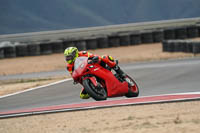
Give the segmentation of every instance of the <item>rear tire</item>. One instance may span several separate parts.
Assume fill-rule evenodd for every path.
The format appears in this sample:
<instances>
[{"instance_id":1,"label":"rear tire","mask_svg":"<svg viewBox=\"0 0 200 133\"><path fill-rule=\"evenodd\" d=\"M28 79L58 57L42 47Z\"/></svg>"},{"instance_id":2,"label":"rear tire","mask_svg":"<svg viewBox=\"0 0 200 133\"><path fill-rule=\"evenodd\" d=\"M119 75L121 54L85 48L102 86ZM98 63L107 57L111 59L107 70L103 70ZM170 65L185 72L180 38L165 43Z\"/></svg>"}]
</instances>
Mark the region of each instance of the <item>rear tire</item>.
<instances>
[{"instance_id":1,"label":"rear tire","mask_svg":"<svg viewBox=\"0 0 200 133\"><path fill-rule=\"evenodd\" d=\"M137 97L139 94L139 88L135 81L130 77L128 75L124 78L128 78L130 81L131 82L135 85L131 86L129 83L129 90L127 94L124 95L129 98L132 97Z\"/></svg>"},{"instance_id":2,"label":"rear tire","mask_svg":"<svg viewBox=\"0 0 200 133\"><path fill-rule=\"evenodd\" d=\"M93 99L97 101L106 100L107 98L107 94L106 90L102 87L98 87L98 88L94 86L90 80L89 79L85 79L83 82L83 85L85 90Z\"/></svg>"}]
</instances>

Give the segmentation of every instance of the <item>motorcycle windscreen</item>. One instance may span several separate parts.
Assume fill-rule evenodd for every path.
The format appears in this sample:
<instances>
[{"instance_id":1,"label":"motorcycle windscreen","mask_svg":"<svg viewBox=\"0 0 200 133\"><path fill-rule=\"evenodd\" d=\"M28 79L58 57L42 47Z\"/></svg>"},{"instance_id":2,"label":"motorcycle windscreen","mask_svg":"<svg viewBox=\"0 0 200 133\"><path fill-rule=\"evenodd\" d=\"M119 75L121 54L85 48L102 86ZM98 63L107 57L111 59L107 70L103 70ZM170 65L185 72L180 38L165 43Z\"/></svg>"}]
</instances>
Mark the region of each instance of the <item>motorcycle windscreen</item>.
<instances>
[{"instance_id":1,"label":"motorcycle windscreen","mask_svg":"<svg viewBox=\"0 0 200 133\"><path fill-rule=\"evenodd\" d=\"M75 78L81 75L82 73L83 75L83 71L84 72L87 65L88 59L87 57L78 57L75 61L74 66L74 70L72 74L72 77Z\"/></svg>"}]
</instances>

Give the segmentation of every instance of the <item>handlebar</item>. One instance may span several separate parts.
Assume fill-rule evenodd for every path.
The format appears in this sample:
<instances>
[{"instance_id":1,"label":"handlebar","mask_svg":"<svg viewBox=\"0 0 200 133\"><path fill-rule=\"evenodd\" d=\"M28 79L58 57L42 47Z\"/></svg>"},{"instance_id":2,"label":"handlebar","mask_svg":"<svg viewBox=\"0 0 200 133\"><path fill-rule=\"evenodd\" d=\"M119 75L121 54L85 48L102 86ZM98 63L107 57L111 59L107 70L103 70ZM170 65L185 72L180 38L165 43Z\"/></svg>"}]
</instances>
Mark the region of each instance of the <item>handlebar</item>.
<instances>
[{"instance_id":1,"label":"handlebar","mask_svg":"<svg viewBox=\"0 0 200 133\"><path fill-rule=\"evenodd\" d=\"M98 63L97 62L99 61L99 57L97 56L96 56L92 58L91 61L88 62L88 64Z\"/></svg>"}]
</instances>

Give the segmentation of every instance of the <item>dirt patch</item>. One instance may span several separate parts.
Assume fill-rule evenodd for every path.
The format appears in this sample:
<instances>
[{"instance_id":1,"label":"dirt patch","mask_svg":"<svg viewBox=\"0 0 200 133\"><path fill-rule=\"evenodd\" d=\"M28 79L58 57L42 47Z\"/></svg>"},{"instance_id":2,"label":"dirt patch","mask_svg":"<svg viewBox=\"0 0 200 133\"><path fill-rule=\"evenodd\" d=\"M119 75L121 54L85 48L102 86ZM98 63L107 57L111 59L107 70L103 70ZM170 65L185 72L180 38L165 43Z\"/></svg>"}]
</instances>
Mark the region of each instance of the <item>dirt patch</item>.
<instances>
[{"instance_id":1,"label":"dirt patch","mask_svg":"<svg viewBox=\"0 0 200 133\"><path fill-rule=\"evenodd\" d=\"M195 56L193 54L183 53L174 53L162 52L162 47L161 43L156 43L158 44L149 44L145 45L129 46L123 47L109 48L94 50L90 50L88 51L94 54L101 55L109 54L120 61L120 63L125 62L145 61L154 60L167 59L176 58L191 57ZM27 73L58 70L65 69L66 65L63 54L61 52L60 54L56 54L40 56L25 57L17 58L6 59L0 60L0 75L18 74Z\"/></svg>"},{"instance_id":2,"label":"dirt patch","mask_svg":"<svg viewBox=\"0 0 200 133\"><path fill-rule=\"evenodd\" d=\"M171 133L175 132L188 133L186 132L195 133L199 133L200 127L200 104L199 100L194 102L188 102L174 103L162 104L146 105L136 106L118 107L103 109L91 110L85 111L69 112L53 114L17 118L5 119L0 120L0 132L5 133L42 133L48 132L49 133L64 133L68 132L73 133L120 133L143 133L148 132L161 133Z\"/></svg>"}]
</instances>

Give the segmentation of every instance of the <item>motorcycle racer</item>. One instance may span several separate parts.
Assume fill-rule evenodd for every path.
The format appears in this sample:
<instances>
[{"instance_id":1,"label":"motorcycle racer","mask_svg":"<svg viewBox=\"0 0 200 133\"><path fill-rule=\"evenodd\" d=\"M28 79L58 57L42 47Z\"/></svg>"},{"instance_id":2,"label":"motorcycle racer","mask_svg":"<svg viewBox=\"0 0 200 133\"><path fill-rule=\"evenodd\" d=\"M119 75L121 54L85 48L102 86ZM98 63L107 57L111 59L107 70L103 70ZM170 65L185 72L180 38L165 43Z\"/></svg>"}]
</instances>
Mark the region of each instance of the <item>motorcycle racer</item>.
<instances>
[{"instance_id":1,"label":"motorcycle racer","mask_svg":"<svg viewBox=\"0 0 200 133\"><path fill-rule=\"evenodd\" d=\"M107 64L110 68L111 68L115 70L116 72L117 73L123 77L124 75L124 73L120 68L114 61L113 57L108 55L103 55L102 57L97 55L92 54L86 51L80 51L75 47L69 47L65 49L64 53L65 59L67 63L67 70L68 70L70 74L72 74L74 67L74 63L77 57L81 57L83 56L87 57L93 61L93 62L98 63L104 67L106 67ZM82 99L86 99L90 98L90 97L84 89L83 87L80 93L80 98Z\"/></svg>"}]
</instances>

